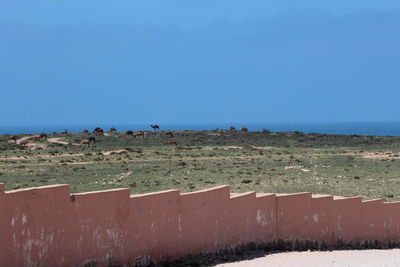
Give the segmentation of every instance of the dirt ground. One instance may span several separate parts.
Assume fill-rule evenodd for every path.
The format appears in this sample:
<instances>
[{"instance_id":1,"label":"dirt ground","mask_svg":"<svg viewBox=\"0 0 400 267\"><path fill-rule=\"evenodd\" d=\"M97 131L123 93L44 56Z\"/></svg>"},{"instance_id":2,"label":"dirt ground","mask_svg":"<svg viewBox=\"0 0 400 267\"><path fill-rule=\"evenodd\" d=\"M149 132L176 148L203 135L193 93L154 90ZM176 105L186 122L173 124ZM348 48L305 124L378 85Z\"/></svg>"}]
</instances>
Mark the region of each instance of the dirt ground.
<instances>
[{"instance_id":1,"label":"dirt ground","mask_svg":"<svg viewBox=\"0 0 400 267\"><path fill-rule=\"evenodd\" d=\"M292 252L273 254L260 258L227 264L221 264L216 266L224 267L259 266L284 267L296 267L300 266L315 267L360 267L358 266L367 267L396 267L400 266L400 249L393 249L389 250L366 250L358 251L352 250L344 251L322 252Z\"/></svg>"},{"instance_id":2,"label":"dirt ground","mask_svg":"<svg viewBox=\"0 0 400 267\"><path fill-rule=\"evenodd\" d=\"M400 137L354 136L289 133L254 132L232 132L212 130L208 131L174 131L173 136L179 143L175 146L167 144L169 136L162 132L152 132L145 136L135 137L122 132L98 134L74 133L47 133L47 139L38 134L32 135L19 135L15 142L5 135L0 135L0 183L5 183L7 190L57 184L70 184L72 193L101 190L124 187L131 188L133 195L179 188L183 192L191 192L221 185L230 185L232 192L245 192L249 191L283 193L308 192L341 196L362 196L366 199L382 198L386 201L400 201ZM88 145L81 145L90 137L95 137L95 141ZM121 175L132 172L129 176Z\"/></svg>"}]
</instances>

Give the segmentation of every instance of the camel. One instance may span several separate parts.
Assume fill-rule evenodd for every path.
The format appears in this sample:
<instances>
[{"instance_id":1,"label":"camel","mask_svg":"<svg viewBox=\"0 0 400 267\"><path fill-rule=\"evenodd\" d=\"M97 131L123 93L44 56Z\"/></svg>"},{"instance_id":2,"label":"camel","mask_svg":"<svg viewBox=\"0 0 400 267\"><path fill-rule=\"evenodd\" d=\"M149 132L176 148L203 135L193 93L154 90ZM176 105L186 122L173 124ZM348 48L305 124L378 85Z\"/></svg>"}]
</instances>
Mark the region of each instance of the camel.
<instances>
[{"instance_id":1,"label":"camel","mask_svg":"<svg viewBox=\"0 0 400 267\"><path fill-rule=\"evenodd\" d=\"M12 135L8 137L8 141L11 142L15 142L19 139L22 138L16 135Z\"/></svg>"},{"instance_id":2,"label":"camel","mask_svg":"<svg viewBox=\"0 0 400 267\"><path fill-rule=\"evenodd\" d=\"M90 143L91 143L89 140L85 139L86 140L82 140L80 143L81 146L86 145L89 147L90 147Z\"/></svg>"},{"instance_id":3,"label":"camel","mask_svg":"<svg viewBox=\"0 0 400 267\"><path fill-rule=\"evenodd\" d=\"M17 144L22 148L27 148L28 146L28 141L26 140L23 140Z\"/></svg>"},{"instance_id":4,"label":"camel","mask_svg":"<svg viewBox=\"0 0 400 267\"><path fill-rule=\"evenodd\" d=\"M160 129L159 125L150 125L152 129L153 128L155 130L159 130Z\"/></svg>"},{"instance_id":5,"label":"camel","mask_svg":"<svg viewBox=\"0 0 400 267\"><path fill-rule=\"evenodd\" d=\"M95 137L93 136L89 136L88 138L83 140L80 142L80 146L87 145L89 148L90 146L90 145L92 142L95 143Z\"/></svg>"},{"instance_id":6,"label":"camel","mask_svg":"<svg viewBox=\"0 0 400 267\"><path fill-rule=\"evenodd\" d=\"M246 127L241 127L240 132L248 132L248 128Z\"/></svg>"},{"instance_id":7,"label":"camel","mask_svg":"<svg viewBox=\"0 0 400 267\"><path fill-rule=\"evenodd\" d=\"M104 130L102 128L98 127L96 127L93 132L93 133L97 135L97 134L102 135L104 134Z\"/></svg>"},{"instance_id":8,"label":"camel","mask_svg":"<svg viewBox=\"0 0 400 267\"><path fill-rule=\"evenodd\" d=\"M142 131L138 131L134 133L134 137L144 137L144 132Z\"/></svg>"},{"instance_id":9,"label":"camel","mask_svg":"<svg viewBox=\"0 0 400 267\"><path fill-rule=\"evenodd\" d=\"M173 145L175 145L176 147L177 143L177 139L175 138L170 138L172 139L168 139L166 142L166 144Z\"/></svg>"}]
</instances>

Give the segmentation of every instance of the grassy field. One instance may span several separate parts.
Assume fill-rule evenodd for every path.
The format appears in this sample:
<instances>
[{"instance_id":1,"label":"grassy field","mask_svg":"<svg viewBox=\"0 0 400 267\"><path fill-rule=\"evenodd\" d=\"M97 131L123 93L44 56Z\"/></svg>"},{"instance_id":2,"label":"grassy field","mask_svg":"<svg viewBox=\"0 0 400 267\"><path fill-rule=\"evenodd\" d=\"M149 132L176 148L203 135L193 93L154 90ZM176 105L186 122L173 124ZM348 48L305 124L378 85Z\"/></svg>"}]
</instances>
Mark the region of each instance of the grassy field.
<instances>
[{"instance_id":1,"label":"grassy field","mask_svg":"<svg viewBox=\"0 0 400 267\"><path fill-rule=\"evenodd\" d=\"M234 192L256 191L261 192L300 192L304 191L347 196L361 195L367 198L383 198L389 201L400 201L400 137L351 136L304 134L298 132L282 133L260 132L229 132L228 131L182 131L173 133L178 145L166 145L168 137L161 132L152 132L148 137L138 137L128 136L124 133L109 133L105 135L95 135L96 143L89 147L76 145L89 136L85 134L50 134L48 140L32 138L27 141L39 149L23 148L7 140L7 136L0 136L0 182L6 183L7 190L61 183L71 184L71 192L80 192L124 187L131 188L132 193L143 193L177 188L185 192L194 191L228 183ZM53 137L71 144L54 143Z\"/></svg>"}]
</instances>

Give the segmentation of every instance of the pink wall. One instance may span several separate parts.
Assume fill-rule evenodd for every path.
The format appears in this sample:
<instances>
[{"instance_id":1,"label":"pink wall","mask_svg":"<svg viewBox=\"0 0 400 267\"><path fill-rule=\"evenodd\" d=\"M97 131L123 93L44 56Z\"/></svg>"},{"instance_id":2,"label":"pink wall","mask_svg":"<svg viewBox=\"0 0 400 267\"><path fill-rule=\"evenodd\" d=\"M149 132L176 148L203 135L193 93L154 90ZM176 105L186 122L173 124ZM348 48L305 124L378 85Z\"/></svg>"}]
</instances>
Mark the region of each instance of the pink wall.
<instances>
[{"instance_id":1,"label":"pink wall","mask_svg":"<svg viewBox=\"0 0 400 267\"><path fill-rule=\"evenodd\" d=\"M276 194L272 194L256 193L256 201L255 205L256 209L256 223L254 228L253 237L253 242L271 242L277 239L276 212Z\"/></svg>"},{"instance_id":2,"label":"pink wall","mask_svg":"<svg viewBox=\"0 0 400 267\"><path fill-rule=\"evenodd\" d=\"M384 218L384 226L385 240L389 242L389 241L394 242L400 242L400 202L394 202L392 203L384 203L383 206Z\"/></svg>"},{"instance_id":3,"label":"pink wall","mask_svg":"<svg viewBox=\"0 0 400 267\"><path fill-rule=\"evenodd\" d=\"M9 231L8 227L6 225L6 218L4 218L5 214L5 195L4 193L5 189L5 185L0 183L0 262L6 262L6 251L8 246L7 242L2 242L1 240L5 240L4 239L6 235L7 231Z\"/></svg>"},{"instance_id":4,"label":"pink wall","mask_svg":"<svg viewBox=\"0 0 400 267\"><path fill-rule=\"evenodd\" d=\"M369 240L373 241L377 240L384 239L385 235L384 226L385 220L383 219L385 215L384 212L384 203L382 199L377 199L375 200L371 200L362 202L361 209L361 224L360 226L362 230L360 236L360 240Z\"/></svg>"},{"instance_id":5,"label":"pink wall","mask_svg":"<svg viewBox=\"0 0 400 267\"><path fill-rule=\"evenodd\" d=\"M333 234L333 229L334 225L333 223L335 214L333 212L333 196L325 195L313 195L311 201L311 217L308 226L310 230L309 235L309 239L323 242L328 245L333 245L335 242Z\"/></svg>"},{"instance_id":6,"label":"pink wall","mask_svg":"<svg viewBox=\"0 0 400 267\"><path fill-rule=\"evenodd\" d=\"M180 239L179 215L180 213L179 209L180 193L179 189L140 195L132 195L129 201L128 209L130 213L128 217L128 222L125 228L127 233L126 239L128 244L126 252L130 262L134 262L140 258L140 260L152 259L157 260L165 260L169 258L168 256L179 252L180 248L176 246L178 244L177 240Z\"/></svg>"},{"instance_id":7,"label":"pink wall","mask_svg":"<svg viewBox=\"0 0 400 267\"><path fill-rule=\"evenodd\" d=\"M0 184L0 266L82 266L89 263L96 263L100 266L106 266L113 263L130 264L141 262L168 260L194 253L217 251L224 248L253 242L266 244L282 239L287 245L308 240L322 242L334 246L338 240L344 243L372 243L378 241L384 244L400 242L400 203L385 203L381 200L362 201L361 197L347 198L324 195L313 195L309 193L283 194L266 194L250 192L240 194L231 193L227 185L197 192L181 194L179 189L140 195L130 195L130 189L119 189L70 195L69 185L58 185L5 192L4 184Z\"/></svg>"},{"instance_id":8,"label":"pink wall","mask_svg":"<svg viewBox=\"0 0 400 267\"><path fill-rule=\"evenodd\" d=\"M311 193L298 193L294 194L277 194L276 198L277 204L277 235L278 239L289 240L302 239L306 239L310 237L310 231L309 226L311 219Z\"/></svg>"},{"instance_id":9,"label":"pink wall","mask_svg":"<svg viewBox=\"0 0 400 267\"><path fill-rule=\"evenodd\" d=\"M333 206L333 212L334 216L333 221L333 226L334 240L339 241L350 241L355 242L359 241L363 239L363 229L361 226L363 223L361 217L361 207L362 203L361 201L362 197L343 198L345 197L334 197Z\"/></svg>"}]
</instances>

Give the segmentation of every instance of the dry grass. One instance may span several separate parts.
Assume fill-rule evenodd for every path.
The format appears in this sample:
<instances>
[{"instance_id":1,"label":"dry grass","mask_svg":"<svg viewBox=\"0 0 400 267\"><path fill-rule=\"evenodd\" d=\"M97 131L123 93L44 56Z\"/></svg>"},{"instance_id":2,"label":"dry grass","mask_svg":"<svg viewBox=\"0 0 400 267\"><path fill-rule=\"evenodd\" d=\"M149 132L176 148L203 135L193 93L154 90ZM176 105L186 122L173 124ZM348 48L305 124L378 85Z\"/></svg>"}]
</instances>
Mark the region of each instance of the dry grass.
<instances>
[{"instance_id":1,"label":"dry grass","mask_svg":"<svg viewBox=\"0 0 400 267\"><path fill-rule=\"evenodd\" d=\"M60 183L69 183L73 192L91 191L119 187L130 187L134 193L140 193L178 188L185 192L197 190L223 184L229 184L233 191L240 192L252 190L260 192L295 192L306 191L347 196L360 195L370 198L384 198L390 201L400 201L400 160L400 140L396 137L328 136L319 137L297 134L271 133L230 133L211 131L200 132L178 132L174 134L178 141L178 146L165 145L165 137L159 133L143 138L126 137L122 132L105 136L97 136L95 145L88 147L51 143L47 141L40 141L47 147L40 149L20 149L15 145L6 142L4 137L0 137L0 181L7 184L8 189L37 186ZM67 143L77 143L85 137L81 134L70 134L63 136L49 136Z\"/></svg>"}]
</instances>

